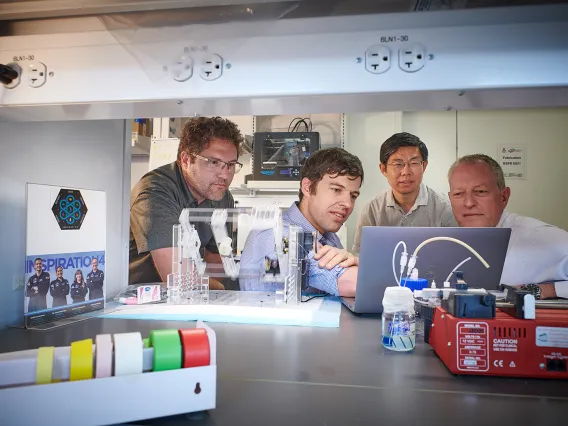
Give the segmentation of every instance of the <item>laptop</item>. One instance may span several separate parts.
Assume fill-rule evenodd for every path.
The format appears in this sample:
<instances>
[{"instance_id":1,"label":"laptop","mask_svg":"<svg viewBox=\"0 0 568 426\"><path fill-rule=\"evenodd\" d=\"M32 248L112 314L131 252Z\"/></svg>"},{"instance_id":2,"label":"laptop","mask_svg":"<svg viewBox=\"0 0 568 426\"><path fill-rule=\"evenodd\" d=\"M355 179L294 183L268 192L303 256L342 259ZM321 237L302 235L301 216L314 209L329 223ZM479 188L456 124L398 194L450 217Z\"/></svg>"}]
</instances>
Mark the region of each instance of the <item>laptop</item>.
<instances>
[{"instance_id":1,"label":"laptop","mask_svg":"<svg viewBox=\"0 0 568 426\"><path fill-rule=\"evenodd\" d=\"M498 289L511 233L511 228L388 227L374 226L367 226L362 228L356 296L352 298L342 297L341 301L349 309L355 313L381 314L383 309L382 303L385 287L397 286L400 278L400 263L405 244L409 261L413 253L418 249L415 266L418 270L418 277L428 279L428 285L434 279L437 287L442 288L445 280L455 283L454 270L462 271L465 280L471 288L484 288L488 290ZM406 267L402 279L407 277Z\"/></svg>"}]
</instances>

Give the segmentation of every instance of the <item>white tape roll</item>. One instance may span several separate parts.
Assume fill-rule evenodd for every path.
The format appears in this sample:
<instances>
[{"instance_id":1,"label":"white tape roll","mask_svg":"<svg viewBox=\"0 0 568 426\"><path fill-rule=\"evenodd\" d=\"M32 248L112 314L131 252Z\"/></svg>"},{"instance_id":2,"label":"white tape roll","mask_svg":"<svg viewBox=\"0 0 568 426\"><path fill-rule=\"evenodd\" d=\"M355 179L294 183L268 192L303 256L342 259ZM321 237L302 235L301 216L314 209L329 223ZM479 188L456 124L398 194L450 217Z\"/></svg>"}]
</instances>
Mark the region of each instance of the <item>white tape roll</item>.
<instances>
[{"instance_id":1,"label":"white tape roll","mask_svg":"<svg viewBox=\"0 0 568 426\"><path fill-rule=\"evenodd\" d=\"M105 334L103 335L97 335L95 340L96 350L95 367L96 365L95 377L98 378L112 377L113 353L113 345L112 338L110 334Z\"/></svg>"},{"instance_id":2,"label":"white tape roll","mask_svg":"<svg viewBox=\"0 0 568 426\"><path fill-rule=\"evenodd\" d=\"M143 343L141 334L138 332L133 333L113 334L114 344L114 375L117 376L135 374L141 374L143 371Z\"/></svg>"}]
</instances>

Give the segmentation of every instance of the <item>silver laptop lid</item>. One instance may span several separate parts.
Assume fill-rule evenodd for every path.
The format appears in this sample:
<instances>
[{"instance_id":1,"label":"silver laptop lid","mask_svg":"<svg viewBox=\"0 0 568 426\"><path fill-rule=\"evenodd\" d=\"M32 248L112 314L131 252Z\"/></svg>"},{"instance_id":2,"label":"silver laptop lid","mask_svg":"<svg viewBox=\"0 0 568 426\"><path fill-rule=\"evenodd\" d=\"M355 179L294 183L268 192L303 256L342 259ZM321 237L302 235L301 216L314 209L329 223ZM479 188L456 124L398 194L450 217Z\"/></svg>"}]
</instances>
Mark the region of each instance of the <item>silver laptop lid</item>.
<instances>
[{"instance_id":1,"label":"silver laptop lid","mask_svg":"<svg viewBox=\"0 0 568 426\"><path fill-rule=\"evenodd\" d=\"M511 231L509 228L454 228L432 227L375 227L369 226L362 229L355 307L356 313L382 313L382 299L385 287L398 285L400 274L400 263L402 254L406 249L408 261L416 253L415 267L418 271L419 278L425 278L430 283L434 278L439 288L455 268L459 265L458 269L464 273L464 277L469 286L475 288L496 289L499 285ZM405 267L403 278L411 272Z\"/></svg>"}]
</instances>

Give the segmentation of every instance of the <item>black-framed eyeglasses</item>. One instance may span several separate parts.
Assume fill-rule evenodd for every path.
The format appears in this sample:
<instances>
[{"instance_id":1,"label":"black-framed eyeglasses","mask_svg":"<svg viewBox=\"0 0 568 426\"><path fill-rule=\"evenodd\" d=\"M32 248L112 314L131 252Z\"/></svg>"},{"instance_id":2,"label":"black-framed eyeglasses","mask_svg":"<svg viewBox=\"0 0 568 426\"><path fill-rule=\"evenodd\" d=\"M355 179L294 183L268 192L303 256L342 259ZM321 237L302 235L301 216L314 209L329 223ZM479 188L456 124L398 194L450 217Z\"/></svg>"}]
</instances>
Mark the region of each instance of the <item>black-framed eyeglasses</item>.
<instances>
[{"instance_id":1,"label":"black-framed eyeglasses","mask_svg":"<svg viewBox=\"0 0 568 426\"><path fill-rule=\"evenodd\" d=\"M413 159L408 162L400 161L395 161L391 163L387 163L387 165L393 168L394 170L399 171L403 170L406 165L408 164L410 168L415 170L419 168L421 168L425 161L417 159Z\"/></svg>"},{"instance_id":2,"label":"black-framed eyeglasses","mask_svg":"<svg viewBox=\"0 0 568 426\"><path fill-rule=\"evenodd\" d=\"M229 172L233 173L237 173L242 169L243 164L239 162L225 162L221 160L212 158L208 158L197 154L192 154L197 158L201 160L206 162L208 169L215 171L219 171L226 167Z\"/></svg>"}]
</instances>

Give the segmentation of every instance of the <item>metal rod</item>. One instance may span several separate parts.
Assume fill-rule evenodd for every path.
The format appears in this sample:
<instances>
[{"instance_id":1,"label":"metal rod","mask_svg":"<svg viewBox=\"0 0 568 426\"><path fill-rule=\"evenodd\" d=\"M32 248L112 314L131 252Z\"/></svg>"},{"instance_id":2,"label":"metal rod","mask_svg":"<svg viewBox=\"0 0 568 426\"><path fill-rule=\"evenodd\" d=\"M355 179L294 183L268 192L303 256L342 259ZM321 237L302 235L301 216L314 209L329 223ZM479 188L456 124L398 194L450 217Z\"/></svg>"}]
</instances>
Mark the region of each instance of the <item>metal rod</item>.
<instances>
[{"instance_id":1,"label":"metal rod","mask_svg":"<svg viewBox=\"0 0 568 426\"><path fill-rule=\"evenodd\" d=\"M564 309L568 310L568 301L543 300L538 300L534 302L536 308L547 309L556 309L560 310ZM515 304L508 302L497 302L496 305L497 308L515 308Z\"/></svg>"}]
</instances>

